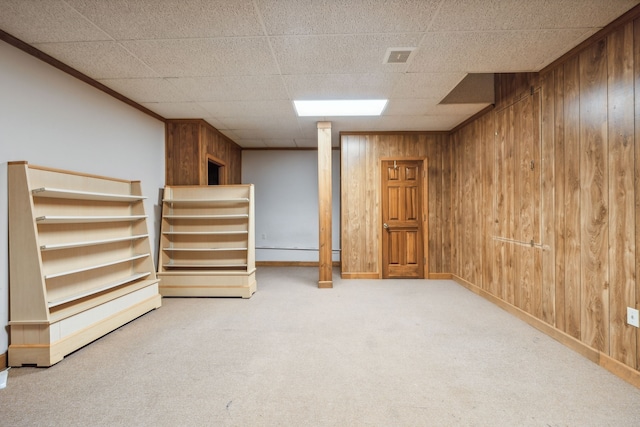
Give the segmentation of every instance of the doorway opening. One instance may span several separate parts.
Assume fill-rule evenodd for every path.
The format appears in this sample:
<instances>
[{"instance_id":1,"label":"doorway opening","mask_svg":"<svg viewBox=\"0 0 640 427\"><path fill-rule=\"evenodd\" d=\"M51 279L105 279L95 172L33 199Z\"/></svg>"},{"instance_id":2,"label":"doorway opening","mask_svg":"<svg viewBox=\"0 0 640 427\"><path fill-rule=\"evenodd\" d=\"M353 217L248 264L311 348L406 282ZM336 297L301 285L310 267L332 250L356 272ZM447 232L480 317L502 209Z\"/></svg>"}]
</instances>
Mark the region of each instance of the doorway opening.
<instances>
[{"instance_id":1,"label":"doorway opening","mask_svg":"<svg viewBox=\"0 0 640 427\"><path fill-rule=\"evenodd\" d=\"M220 185L220 175L221 165L220 165L216 163L211 160L208 160L208 177L207 184L210 185Z\"/></svg>"}]
</instances>

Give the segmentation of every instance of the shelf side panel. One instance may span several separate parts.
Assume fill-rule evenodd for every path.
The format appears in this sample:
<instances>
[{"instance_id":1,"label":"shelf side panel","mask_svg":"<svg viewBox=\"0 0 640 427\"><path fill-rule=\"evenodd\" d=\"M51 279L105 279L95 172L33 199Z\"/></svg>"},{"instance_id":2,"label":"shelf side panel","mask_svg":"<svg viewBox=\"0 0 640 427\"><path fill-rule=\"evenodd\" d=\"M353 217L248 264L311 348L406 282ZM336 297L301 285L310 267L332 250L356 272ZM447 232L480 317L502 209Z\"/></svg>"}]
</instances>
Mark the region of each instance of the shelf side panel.
<instances>
[{"instance_id":1,"label":"shelf side panel","mask_svg":"<svg viewBox=\"0 0 640 427\"><path fill-rule=\"evenodd\" d=\"M34 210L33 201L31 197L28 172L28 164L8 164L8 171L9 241L10 313L10 321L48 321L48 313L46 302L44 283L42 277L42 262L38 245L37 228L33 214Z\"/></svg>"}]
</instances>

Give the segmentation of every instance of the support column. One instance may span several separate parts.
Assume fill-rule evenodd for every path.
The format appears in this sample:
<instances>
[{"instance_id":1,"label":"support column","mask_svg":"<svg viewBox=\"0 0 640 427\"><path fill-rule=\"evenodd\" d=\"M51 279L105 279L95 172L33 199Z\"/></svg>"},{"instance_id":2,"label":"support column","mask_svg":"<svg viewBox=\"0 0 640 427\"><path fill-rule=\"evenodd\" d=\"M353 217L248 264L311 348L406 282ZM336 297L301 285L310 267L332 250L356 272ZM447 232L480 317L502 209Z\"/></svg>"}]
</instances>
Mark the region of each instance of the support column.
<instances>
[{"instance_id":1,"label":"support column","mask_svg":"<svg viewBox=\"0 0 640 427\"><path fill-rule=\"evenodd\" d=\"M332 173L331 160L331 122L317 122L318 136L318 161L319 227L319 275L318 288L333 288L332 277L332 186L331 177Z\"/></svg>"}]
</instances>

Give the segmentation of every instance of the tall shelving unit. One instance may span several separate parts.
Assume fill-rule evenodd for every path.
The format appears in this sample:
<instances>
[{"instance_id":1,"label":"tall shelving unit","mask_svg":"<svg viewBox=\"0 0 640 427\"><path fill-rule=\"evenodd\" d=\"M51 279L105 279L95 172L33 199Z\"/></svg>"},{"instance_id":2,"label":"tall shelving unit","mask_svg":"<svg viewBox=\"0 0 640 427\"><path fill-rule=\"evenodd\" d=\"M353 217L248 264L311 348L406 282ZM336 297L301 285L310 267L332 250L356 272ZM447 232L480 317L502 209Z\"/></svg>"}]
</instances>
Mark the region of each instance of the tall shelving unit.
<instances>
[{"instance_id":1,"label":"tall shelving unit","mask_svg":"<svg viewBox=\"0 0 640 427\"><path fill-rule=\"evenodd\" d=\"M10 282L10 344L8 352L10 366L34 365L49 366L56 363L70 353L147 312L162 306L151 250L140 182L128 181L30 165L26 162L8 162Z\"/></svg>"},{"instance_id":2,"label":"tall shelving unit","mask_svg":"<svg viewBox=\"0 0 640 427\"><path fill-rule=\"evenodd\" d=\"M255 262L254 185L198 186L166 186L164 190L158 275L161 280L160 291L163 296L196 296L249 298L256 291Z\"/></svg>"}]
</instances>

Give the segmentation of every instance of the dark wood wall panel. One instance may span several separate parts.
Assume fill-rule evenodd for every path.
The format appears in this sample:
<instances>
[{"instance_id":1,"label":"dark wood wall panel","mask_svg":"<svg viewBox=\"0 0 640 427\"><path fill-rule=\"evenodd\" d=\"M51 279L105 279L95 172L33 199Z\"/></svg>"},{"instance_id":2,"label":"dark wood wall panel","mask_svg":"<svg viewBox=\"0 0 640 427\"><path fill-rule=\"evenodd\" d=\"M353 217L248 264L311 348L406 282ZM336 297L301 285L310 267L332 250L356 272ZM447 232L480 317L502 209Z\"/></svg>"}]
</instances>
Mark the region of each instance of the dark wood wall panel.
<instances>
[{"instance_id":1,"label":"dark wood wall panel","mask_svg":"<svg viewBox=\"0 0 640 427\"><path fill-rule=\"evenodd\" d=\"M581 339L581 266L580 248L581 242L581 230L580 217L581 213L580 182L579 122L580 118L579 65L578 56L564 63L564 109L565 185L565 256L564 261L565 267L565 316L566 328L565 332L576 338Z\"/></svg>"},{"instance_id":2,"label":"dark wood wall panel","mask_svg":"<svg viewBox=\"0 0 640 427\"><path fill-rule=\"evenodd\" d=\"M581 293L581 337L582 341L601 351L608 351L609 345L608 316L609 312L608 267L608 196L607 137L606 133L607 107L606 42L602 40L580 53L580 147L581 241L581 258L582 262L581 277L582 284Z\"/></svg>"},{"instance_id":3,"label":"dark wood wall panel","mask_svg":"<svg viewBox=\"0 0 640 427\"><path fill-rule=\"evenodd\" d=\"M210 156L224 163L224 171L227 184L241 184L241 148L232 141L203 120L195 120L177 119L175 120L166 120L165 165L165 184L170 185L207 185L208 160Z\"/></svg>"},{"instance_id":4,"label":"dark wood wall panel","mask_svg":"<svg viewBox=\"0 0 640 427\"><path fill-rule=\"evenodd\" d=\"M450 134L450 158L443 164L450 168L444 183L451 207L451 260L449 267L452 273L580 341L584 344L636 370L640 367L640 337L638 329L626 324L626 307L637 307L640 290L636 279L640 262L640 177L640 98L636 95L640 90L640 23L632 22L623 24L542 74L504 74L496 76L496 108Z\"/></svg>"},{"instance_id":5,"label":"dark wood wall panel","mask_svg":"<svg viewBox=\"0 0 640 427\"><path fill-rule=\"evenodd\" d=\"M628 172L634 170L634 142L633 25L628 25L611 34L607 39L608 85L607 91L608 121L609 211L609 265L610 355L628 365L635 365L636 332L626 325L627 302L636 300L635 289L635 199L634 176Z\"/></svg>"}]
</instances>

